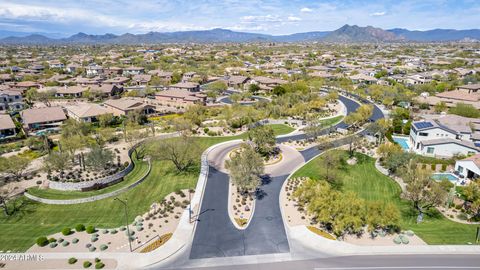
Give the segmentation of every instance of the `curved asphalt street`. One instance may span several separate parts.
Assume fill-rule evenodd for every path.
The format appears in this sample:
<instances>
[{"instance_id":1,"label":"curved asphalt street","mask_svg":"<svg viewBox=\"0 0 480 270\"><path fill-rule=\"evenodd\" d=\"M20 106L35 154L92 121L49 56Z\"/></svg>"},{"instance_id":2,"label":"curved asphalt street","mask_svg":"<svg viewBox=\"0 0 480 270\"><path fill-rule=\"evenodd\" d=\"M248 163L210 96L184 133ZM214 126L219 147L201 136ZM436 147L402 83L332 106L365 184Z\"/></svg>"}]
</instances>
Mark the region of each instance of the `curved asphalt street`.
<instances>
[{"instance_id":1,"label":"curved asphalt street","mask_svg":"<svg viewBox=\"0 0 480 270\"><path fill-rule=\"evenodd\" d=\"M264 196L257 199L253 218L246 230L238 230L232 223L228 215L228 202L229 176L218 169L219 165L213 167L212 164L221 163L229 151L238 145L238 142L230 146L221 148L221 153L215 153L210 161L210 169L195 233L189 257L191 259L253 255L280 253L288 253L290 249L279 205L279 194L283 183L295 167L321 153L315 146L302 152L303 160L284 162L282 166L278 166L271 176L265 180L261 187ZM347 107L347 113L353 112L359 107L359 103L347 97L339 96L340 101ZM277 141L297 140L307 138L302 134L279 138ZM383 117L383 113L376 106L371 120ZM341 122L333 128L345 128L346 124ZM345 144L344 140L336 140L337 145Z\"/></svg>"}]
</instances>

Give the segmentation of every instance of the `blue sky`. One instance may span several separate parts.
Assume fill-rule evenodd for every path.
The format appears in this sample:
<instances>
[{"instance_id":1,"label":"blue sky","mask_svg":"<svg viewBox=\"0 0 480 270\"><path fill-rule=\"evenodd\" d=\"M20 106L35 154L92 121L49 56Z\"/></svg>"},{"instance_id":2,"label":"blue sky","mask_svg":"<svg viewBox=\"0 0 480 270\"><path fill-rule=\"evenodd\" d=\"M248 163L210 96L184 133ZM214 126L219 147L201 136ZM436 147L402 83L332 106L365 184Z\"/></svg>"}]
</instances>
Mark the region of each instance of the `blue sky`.
<instances>
[{"instance_id":1,"label":"blue sky","mask_svg":"<svg viewBox=\"0 0 480 270\"><path fill-rule=\"evenodd\" d=\"M0 30L27 32L45 32L70 34L81 32L96 34L111 33L142 33L153 31L201 30L216 28L225 28L238 31L278 34L285 34L312 31L334 30L345 24L370 25L386 29L395 28L403 28L423 30L438 28L446 28L463 29L480 28L480 0L386 0L382 1L350 0L343 1L325 0L217 0L192 0L188 1L180 0L58 0L0 0Z\"/></svg>"}]
</instances>

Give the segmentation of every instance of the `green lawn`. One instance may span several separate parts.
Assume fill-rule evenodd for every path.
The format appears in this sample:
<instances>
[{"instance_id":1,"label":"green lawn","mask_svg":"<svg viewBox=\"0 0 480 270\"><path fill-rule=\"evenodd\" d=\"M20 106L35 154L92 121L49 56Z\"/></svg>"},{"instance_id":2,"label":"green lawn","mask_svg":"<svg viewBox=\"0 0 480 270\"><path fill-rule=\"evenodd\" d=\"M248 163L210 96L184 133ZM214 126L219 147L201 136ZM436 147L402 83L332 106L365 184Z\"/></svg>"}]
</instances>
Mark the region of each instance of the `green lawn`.
<instances>
[{"instance_id":1,"label":"green lawn","mask_svg":"<svg viewBox=\"0 0 480 270\"><path fill-rule=\"evenodd\" d=\"M332 118L326 119L320 121L321 124L326 127L334 125L341 121L344 117L343 115L340 115Z\"/></svg>"},{"instance_id":2,"label":"green lawn","mask_svg":"<svg viewBox=\"0 0 480 270\"><path fill-rule=\"evenodd\" d=\"M293 128L287 125L283 124L269 124L268 126L272 127L276 136L280 135L287 134L295 130L295 128Z\"/></svg>"},{"instance_id":3,"label":"green lawn","mask_svg":"<svg viewBox=\"0 0 480 270\"><path fill-rule=\"evenodd\" d=\"M426 215L423 222L419 224L416 223L416 213L412 208L409 202L400 199L401 190L399 185L393 180L377 171L374 165L375 160L367 156L360 154L356 154L359 161L357 165L351 166L347 165L340 171L339 175L343 181L342 190L355 192L360 197L366 200L378 200L392 202L396 204L401 211L402 215L401 227L405 230L411 229L420 236L423 240L429 244L466 244L475 241L476 225L466 225L450 221L441 215L438 211L434 210L428 215ZM321 178L320 163L322 156L316 158L296 172L292 177L306 176L315 179Z\"/></svg>"}]
</instances>

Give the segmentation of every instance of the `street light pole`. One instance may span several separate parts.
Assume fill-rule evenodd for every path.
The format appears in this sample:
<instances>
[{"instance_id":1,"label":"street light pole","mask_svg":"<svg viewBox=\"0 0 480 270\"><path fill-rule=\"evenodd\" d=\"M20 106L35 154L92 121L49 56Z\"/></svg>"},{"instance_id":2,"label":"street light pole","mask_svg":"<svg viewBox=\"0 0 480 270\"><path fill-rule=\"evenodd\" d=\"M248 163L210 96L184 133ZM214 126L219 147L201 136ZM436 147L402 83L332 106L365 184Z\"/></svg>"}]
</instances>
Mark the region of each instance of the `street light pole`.
<instances>
[{"instance_id":1,"label":"street light pole","mask_svg":"<svg viewBox=\"0 0 480 270\"><path fill-rule=\"evenodd\" d=\"M128 217L127 205L126 201L124 201L116 197L115 198L114 200L116 200L123 204L124 206L125 211L126 225L127 232L128 236L128 240L129 244L130 252L132 252L131 239L130 230L129 232Z\"/></svg>"}]
</instances>

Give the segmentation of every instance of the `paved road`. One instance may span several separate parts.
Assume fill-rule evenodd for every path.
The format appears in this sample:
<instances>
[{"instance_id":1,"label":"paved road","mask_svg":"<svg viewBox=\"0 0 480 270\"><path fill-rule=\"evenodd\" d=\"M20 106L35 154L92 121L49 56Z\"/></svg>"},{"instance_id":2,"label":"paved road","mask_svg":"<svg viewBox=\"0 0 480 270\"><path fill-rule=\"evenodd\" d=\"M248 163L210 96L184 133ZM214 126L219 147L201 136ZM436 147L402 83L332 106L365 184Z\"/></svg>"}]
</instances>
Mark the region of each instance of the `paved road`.
<instances>
[{"instance_id":1,"label":"paved road","mask_svg":"<svg viewBox=\"0 0 480 270\"><path fill-rule=\"evenodd\" d=\"M438 270L449 269L480 269L480 255L391 255L384 255L380 256L360 256L334 257L321 259L290 261L241 265L232 265L216 267L195 268L203 270L260 270L264 269L273 270L320 270L324 269L337 270L364 270L368 269L381 270L403 269L407 270L416 269L434 269Z\"/></svg>"},{"instance_id":2,"label":"paved road","mask_svg":"<svg viewBox=\"0 0 480 270\"><path fill-rule=\"evenodd\" d=\"M253 255L290 252L284 225L281 215L279 203L279 193L283 183L294 168L302 162L291 162L286 166L282 166L276 169L275 175L263 184L261 188L265 196L257 200L254 214L251 222L245 230L239 230L232 224L228 214L228 175L217 169L225 155L235 146L221 148L210 163L218 165L216 167L210 166L210 172L206 186L199 217L189 257L191 259ZM345 104L348 114L360 107L358 103L349 98L340 96L341 101ZM302 152L305 162L321 152L316 148L312 148ZM296 135L288 137L283 137L277 141L305 138L305 135ZM342 122L337 127L347 126ZM339 146L344 141L338 141Z\"/></svg>"}]
</instances>

